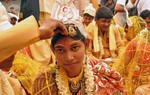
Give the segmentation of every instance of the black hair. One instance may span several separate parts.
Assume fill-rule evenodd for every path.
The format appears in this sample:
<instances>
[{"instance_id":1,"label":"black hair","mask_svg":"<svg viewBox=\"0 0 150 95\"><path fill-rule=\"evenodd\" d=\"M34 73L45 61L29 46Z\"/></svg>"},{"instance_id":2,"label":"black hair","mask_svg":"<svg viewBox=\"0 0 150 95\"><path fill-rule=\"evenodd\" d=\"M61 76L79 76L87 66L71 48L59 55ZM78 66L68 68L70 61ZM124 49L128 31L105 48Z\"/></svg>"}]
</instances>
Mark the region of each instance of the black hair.
<instances>
[{"instance_id":1,"label":"black hair","mask_svg":"<svg viewBox=\"0 0 150 95\"><path fill-rule=\"evenodd\" d=\"M113 14L110 9L104 6L103 7L99 7L96 13L95 18L99 20L101 18L112 19L113 18Z\"/></svg>"},{"instance_id":2,"label":"black hair","mask_svg":"<svg viewBox=\"0 0 150 95\"><path fill-rule=\"evenodd\" d=\"M148 17L150 17L150 11L148 10L144 10L140 13L140 17L143 17L141 18L146 19Z\"/></svg>"},{"instance_id":3,"label":"black hair","mask_svg":"<svg viewBox=\"0 0 150 95\"><path fill-rule=\"evenodd\" d=\"M94 16L89 15L91 14L85 13L84 16L87 16L91 18L94 18Z\"/></svg>"},{"instance_id":4,"label":"black hair","mask_svg":"<svg viewBox=\"0 0 150 95\"><path fill-rule=\"evenodd\" d=\"M86 40L86 39L81 33L77 26L76 26L73 24L65 24L65 25L67 29L68 30L71 25L77 33L76 35L72 36L68 35L64 35L60 33L57 34L53 36L52 40L51 41L51 47L54 48L54 46L58 40L59 40L68 36L68 37L72 38L76 40L81 40L84 44Z\"/></svg>"},{"instance_id":5,"label":"black hair","mask_svg":"<svg viewBox=\"0 0 150 95\"><path fill-rule=\"evenodd\" d=\"M9 18L13 21L13 20L16 21L18 20L16 19L18 18L14 17Z\"/></svg>"}]
</instances>

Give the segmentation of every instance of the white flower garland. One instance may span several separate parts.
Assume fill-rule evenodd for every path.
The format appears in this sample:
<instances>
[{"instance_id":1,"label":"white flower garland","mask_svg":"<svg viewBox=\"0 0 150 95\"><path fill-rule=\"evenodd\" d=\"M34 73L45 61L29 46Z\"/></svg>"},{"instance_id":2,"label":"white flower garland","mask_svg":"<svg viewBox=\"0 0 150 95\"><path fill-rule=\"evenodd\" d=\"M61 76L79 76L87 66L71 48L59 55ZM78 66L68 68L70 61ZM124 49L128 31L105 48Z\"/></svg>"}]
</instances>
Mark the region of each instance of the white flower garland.
<instances>
[{"instance_id":1,"label":"white flower garland","mask_svg":"<svg viewBox=\"0 0 150 95\"><path fill-rule=\"evenodd\" d=\"M84 71L85 85L85 93L88 95L93 95L94 91L94 86L95 86L93 73L92 68L88 63L86 64L84 64L83 68L84 66ZM60 95L72 95L68 86L69 82L68 84L68 81L66 85L64 81L66 80L64 80L60 77L65 75L66 77L67 75L61 72L61 75L58 70L57 68L56 70L56 80L55 78L56 82L59 92Z\"/></svg>"}]
</instances>

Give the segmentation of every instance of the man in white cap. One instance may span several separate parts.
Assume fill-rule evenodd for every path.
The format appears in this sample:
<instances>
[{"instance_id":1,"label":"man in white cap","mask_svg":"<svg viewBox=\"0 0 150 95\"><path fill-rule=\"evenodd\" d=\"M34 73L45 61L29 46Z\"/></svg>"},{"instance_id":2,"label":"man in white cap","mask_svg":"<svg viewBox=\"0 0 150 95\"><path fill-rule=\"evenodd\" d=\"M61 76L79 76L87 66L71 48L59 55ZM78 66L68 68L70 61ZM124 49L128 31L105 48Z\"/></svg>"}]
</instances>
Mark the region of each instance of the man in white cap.
<instances>
[{"instance_id":1,"label":"man in white cap","mask_svg":"<svg viewBox=\"0 0 150 95\"><path fill-rule=\"evenodd\" d=\"M95 15L95 13L96 11L91 3L85 8L83 16L83 23L86 28L93 20Z\"/></svg>"},{"instance_id":2,"label":"man in white cap","mask_svg":"<svg viewBox=\"0 0 150 95\"><path fill-rule=\"evenodd\" d=\"M92 51L91 45L92 45L93 36L93 32L95 24L95 20L94 19L96 11L96 10L91 3L85 8L83 15L83 24L85 29L87 33L87 37L88 41L87 39L88 43L88 46L89 44L87 51L88 56L90 59L94 59L91 51Z\"/></svg>"}]
</instances>

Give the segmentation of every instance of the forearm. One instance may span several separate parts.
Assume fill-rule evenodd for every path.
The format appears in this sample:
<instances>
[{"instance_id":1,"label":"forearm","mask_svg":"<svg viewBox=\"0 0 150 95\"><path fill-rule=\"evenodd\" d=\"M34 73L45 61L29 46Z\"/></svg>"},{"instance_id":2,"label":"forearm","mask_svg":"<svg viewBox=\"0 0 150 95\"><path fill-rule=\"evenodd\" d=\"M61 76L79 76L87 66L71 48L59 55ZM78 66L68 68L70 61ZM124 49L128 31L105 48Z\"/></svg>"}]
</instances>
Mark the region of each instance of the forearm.
<instances>
[{"instance_id":1,"label":"forearm","mask_svg":"<svg viewBox=\"0 0 150 95\"><path fill-rule=\"evenodd\" d=\"M9 57L9 56L13 54L18 50L35 42L40 40L39 35L39 29L36 21L34 17L32 16L19 23L13 27L7 30L3 31L1 31L0 36L1 40L0 38L0 62L5 59Z\"/></svg>"},{"instance_id":2,"label":"forearm","mask_svg":"<svg viewBox=\"0 0 150 95\"><path fill-rule=\"evenodd\" d=\"M125 12L125 10L124 6L120 4L116 4L115 8L115 12Z\"/></svg>"}]
</instances>

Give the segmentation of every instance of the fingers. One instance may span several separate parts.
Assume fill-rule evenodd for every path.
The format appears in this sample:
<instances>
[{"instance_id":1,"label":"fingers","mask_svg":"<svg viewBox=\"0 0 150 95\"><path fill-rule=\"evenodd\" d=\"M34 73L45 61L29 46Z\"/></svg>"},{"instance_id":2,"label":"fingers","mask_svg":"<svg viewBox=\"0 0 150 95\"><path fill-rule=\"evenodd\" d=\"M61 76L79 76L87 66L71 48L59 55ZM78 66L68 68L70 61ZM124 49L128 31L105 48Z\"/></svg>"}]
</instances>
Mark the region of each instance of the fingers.
<instances>
[{"instance_id":1,"label":"fingers","mask_svg":"<svg viewBox=\"0 0 150 95\"><path fill-rule=\"evenodd\" d=\"M68 35L68 34L67 30L65 26L61 21L49 18L47 19L45 19L42 24L43 25L39 28L41 31L41 36L42 34L41 38L51 37L58 33L60 33L64 35ZM47 36L48 33L49 36ZM43 37L44 36L46 37Z\"/></svg>"},{"instance_id":2,"label":"fingers","mask_svg":"<svg viewBox=\"0 0 150 95\"><path fill-rule=\"evenodd\" d=\"M59 29L59 28L64 32L61 34L68 35L67 29L66 28L62 22L60 21L58 21L58 29L56 27L56 30L60 30Z\"/></svg>"},{"instance_id":3,"label":"fingers","mask_svg":"<svg viewBox=\"0 0 150 95\"><path fill-rule=\"evenodd\" d=\"M59 28L55 28L57 29L54 29L54 33L56 34L60 33L64 35L66 35L61 31L63 30Z\"/></svg>"}]
</instances>

